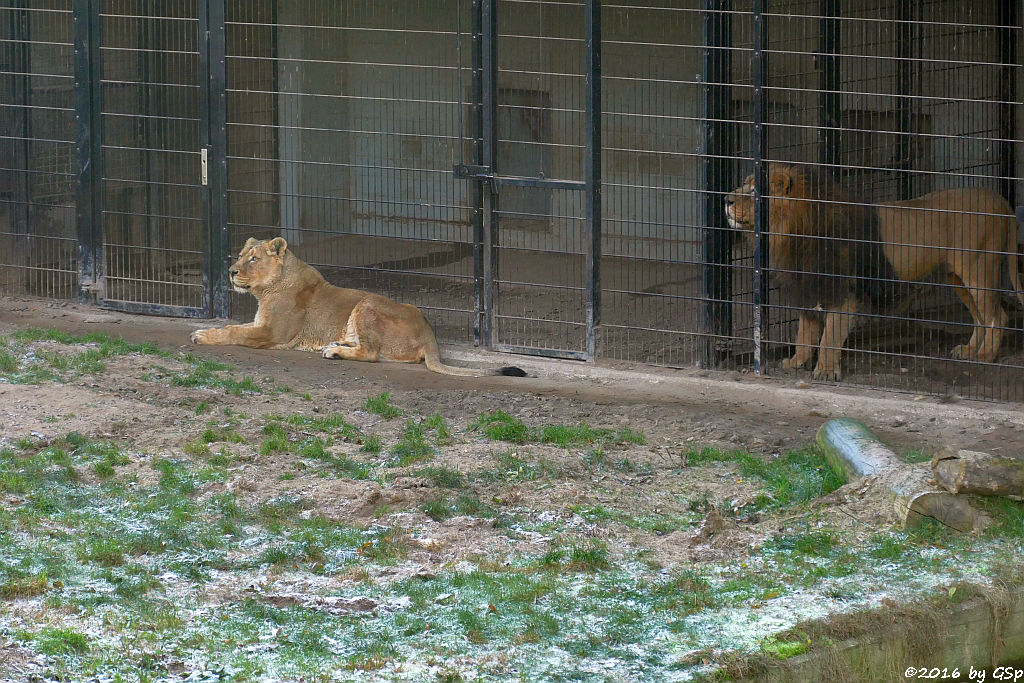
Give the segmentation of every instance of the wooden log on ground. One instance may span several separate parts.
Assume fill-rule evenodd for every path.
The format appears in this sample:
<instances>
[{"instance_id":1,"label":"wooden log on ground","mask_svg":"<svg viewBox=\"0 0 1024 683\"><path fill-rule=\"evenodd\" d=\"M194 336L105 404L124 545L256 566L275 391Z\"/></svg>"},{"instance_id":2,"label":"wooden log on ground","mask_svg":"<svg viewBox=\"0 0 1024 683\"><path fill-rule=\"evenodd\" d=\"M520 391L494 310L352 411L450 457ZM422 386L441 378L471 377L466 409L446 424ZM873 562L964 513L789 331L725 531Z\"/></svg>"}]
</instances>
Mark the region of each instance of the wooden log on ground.
<instances>
[{"instance_id":1,"label":"wooden log on ground","mask_svg":"<svg viewBox=\"0 0 1024 683\"><path fill-rule=\"evenodd\" d=\"M971 493L996 496L1019 497L1024 496L1024 460L1014 458L997 456L984 452L946 449L935 455L930 463L937 483L952 493Z\"/></svg>"},{"instance_id":2,"label":"wooden log on ground","mask_svg":"<svg viewBox=\"0 0 1024 683\"><path fill-rule=\"evenodd\" d=\"M859 420L848 418L828 420L818 431L817 440L831 468L848 482L864 477L873 477L873 486L883 487L891 498L896 519L904 526L914 526L927 517L960 531L971 531L980 520L975 511L966 500L930 483L931 473L926 465L913 466L905 462L889 449Z\"/></svg>"}]
</instances>

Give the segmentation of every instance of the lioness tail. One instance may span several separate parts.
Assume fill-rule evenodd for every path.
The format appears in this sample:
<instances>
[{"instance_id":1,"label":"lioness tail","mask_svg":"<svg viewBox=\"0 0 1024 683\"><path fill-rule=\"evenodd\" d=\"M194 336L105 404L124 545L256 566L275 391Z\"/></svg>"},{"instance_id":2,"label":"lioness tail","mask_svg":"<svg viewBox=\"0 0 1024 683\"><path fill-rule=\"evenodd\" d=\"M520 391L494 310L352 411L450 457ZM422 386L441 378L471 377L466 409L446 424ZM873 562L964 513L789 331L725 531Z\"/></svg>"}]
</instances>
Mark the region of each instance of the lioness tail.
<instances>
[{"instance_id":1,"label":"lioness tail","mask_svg":"<svg viewBox=\"0 0 1024 683\"><path fill-rule=\"evenodd\" d=\"M507 366L495 369L487 368L467 368L448 365L440 361L438 348L436 342L424 351L424 363L428 369L439 374L474 377L483 376L502 376L525 377L526 372L516 366Z\"/></svg>"}]
</instances>

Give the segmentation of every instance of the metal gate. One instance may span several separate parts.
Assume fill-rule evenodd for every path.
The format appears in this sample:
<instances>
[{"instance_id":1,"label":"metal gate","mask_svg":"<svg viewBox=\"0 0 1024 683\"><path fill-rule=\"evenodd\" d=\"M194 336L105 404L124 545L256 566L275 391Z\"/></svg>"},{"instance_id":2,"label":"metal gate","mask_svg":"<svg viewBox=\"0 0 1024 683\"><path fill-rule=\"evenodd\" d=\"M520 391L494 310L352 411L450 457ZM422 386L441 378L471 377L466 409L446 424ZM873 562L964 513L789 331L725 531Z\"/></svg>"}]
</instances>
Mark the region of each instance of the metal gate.
<instances>
[{"instance_id":1,"label":"metal gate","mask_svg":"<svg viewBox=\"0 0 1024 683\"><path fill-rule=\"evenodd\" d=\"M481 334L483 344L494 350L580 359L595 358L600 290L600 62L600 3L595 0L572 3L522 3L509 0L484 0L475 3L474 58L474 105L479 114L476 133L476 164L456 167L457 176L481 182L482 224L478 233L482 249L482 307Z\"/></svg>"},{"instance_id":2,"label":"metal gate","mask_svg":"<svg viewBox=\"0 0 1024 683\"><path fill-rule=\"evenodd\" d=\"M194 317L223 314L223 305L214 305L212 264L223 259L212 257L210 189L212 181L221 177L223 166L210 157L211 111L208 85L217 78L214 67L223 60L210 59L211 50L222 44L223 20L215 17L216 30L208 31L210 3L193 0L181 3L117 0L79 0L75 5L76 30L88 48L76 56L76 82L79 110L79 155L92 161L83 164L79 198L81 247L80 268L83 290L94 292L101 307L132 312Z\"/></svg>"}]
</instances>

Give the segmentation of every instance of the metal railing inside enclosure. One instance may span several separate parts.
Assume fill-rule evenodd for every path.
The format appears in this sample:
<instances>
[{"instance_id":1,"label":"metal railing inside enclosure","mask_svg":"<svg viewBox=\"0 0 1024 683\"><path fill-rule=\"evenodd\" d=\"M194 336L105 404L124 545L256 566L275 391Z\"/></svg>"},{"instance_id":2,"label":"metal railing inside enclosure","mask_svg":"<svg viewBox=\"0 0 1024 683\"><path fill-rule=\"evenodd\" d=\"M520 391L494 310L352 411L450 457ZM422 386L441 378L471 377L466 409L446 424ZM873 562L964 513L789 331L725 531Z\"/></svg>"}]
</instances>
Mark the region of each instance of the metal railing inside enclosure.
<instances>
[{"instance_id":1,"label":"metal railing inside enclosure","mask_svg":"<svg viewBox=\"0 0 1024 683\"><path fill-rule=\"evenodd\" d=\"M656 0L640 3L610 0L351 0L194 0L171 4L148 0L13 0L0 15L0 290L90 300L120 310L194 316L251 317L254 301L228 291L224 266L247 238L283 235L292 249L336 284L379 292L422 308L443 342L474 342L499 351L758 372L766 375L998 400L1024 401L1024 303L1020 271L1024 109L1024 36L1020 3L995 0Z\"/></svg>"}]
</instances>

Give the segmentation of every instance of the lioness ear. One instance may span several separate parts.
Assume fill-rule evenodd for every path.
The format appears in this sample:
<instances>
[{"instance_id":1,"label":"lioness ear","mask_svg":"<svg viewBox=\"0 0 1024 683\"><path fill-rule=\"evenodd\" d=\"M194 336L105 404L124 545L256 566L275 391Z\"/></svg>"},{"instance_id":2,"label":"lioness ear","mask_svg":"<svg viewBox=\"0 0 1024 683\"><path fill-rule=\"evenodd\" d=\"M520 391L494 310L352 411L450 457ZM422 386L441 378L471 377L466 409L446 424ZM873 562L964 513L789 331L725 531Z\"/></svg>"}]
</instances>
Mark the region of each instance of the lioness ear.
<instances>
[{"instance_id":1,"label":"lioness ear","mask_svg":"<svg viewBox=\"0 0 1024 683\"><path fill-rule=\"evenodd\" d=\"M769 190L772 195L778 196L787 195L791 189L792 183L792 175L790 169L786 167L776 167L771 170L769 181Z\"/></svg>"},{"instance_id":2,"label":"lioness ear","mask_svg":"<svg viewBox=\"0 0 1024 683\"><path fill-rule=\"evenodd\" d=\"M282 237L276 237L268 242L267 247L268 253L280 256L284 253L287 248L287 241Z\"/></svg>"},{"instance_id":3,"label":"lioness ear","mask_svg":"<svg viewBox=\"0 0 1024 683\"><path fill-rule=\"evenodd\" d=\"M240 253L243 253L259 242L260 241L256 239L251 237L247 239L247 240L243 246Z\"/></svg>"}]
</instances>

